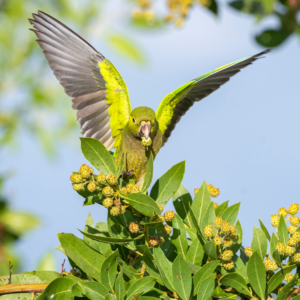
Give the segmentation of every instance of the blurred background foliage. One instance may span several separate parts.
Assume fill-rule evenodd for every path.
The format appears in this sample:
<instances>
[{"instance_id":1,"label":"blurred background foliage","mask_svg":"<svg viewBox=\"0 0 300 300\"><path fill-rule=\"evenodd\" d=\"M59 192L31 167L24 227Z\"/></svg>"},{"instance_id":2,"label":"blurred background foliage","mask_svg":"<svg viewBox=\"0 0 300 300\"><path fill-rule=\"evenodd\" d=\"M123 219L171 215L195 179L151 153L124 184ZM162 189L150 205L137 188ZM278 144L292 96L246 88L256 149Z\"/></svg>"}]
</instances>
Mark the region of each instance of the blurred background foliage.
<instances>
[{"instance_id":1,"label":"blurred background foliage","mask_svg":"<svg viewBox=\"0 0 300 300\"><path fill-rule=\"evenodd\" d=\"M220 16L220 0L129 0L113 1L87 0L83 1L69 0L54 0L50 1L36 0L25 1L15 0L0 0L0 154L5 147L17 147L21 134L28 131L49 155L55 154L55 148L59 142L70 143L74 140L78 130L75 115L70 108L70 103L56 79L51 75L51 71L32 33L28 30L29 24L27 20L38 9L46 12L65 22L88 40L93 36L132 64L143 65L147 62L147 54L137 42L133 40L130 34L131 30L161 31L168 27L179 27L184 25L198 8L206 10L214 17ZM300 39L300 0L236 0L227 2L228 9L233 9L242 14L246 14L254 19L258 27L258 34L253 38L263 47L276 47L283 44L290 35L297 35ZM0 182L0 274L6 274L8 269L8 260L12 261L16 273L20 263L12 250L14 244L28 231L38 225L38 220L29 214L16 212L9 208L9 200L4 195L3 184L7 175L2 175ZM40 261L38 269L51 269L54 263L50 252ZM126 8L112 16L108 8L111 4L117 2L122 3L122 7ZM112 25L116 18L122 19L126 26L122 26L122 32L114 30ZM273 27L265 27L265 21L270 19L275 20Z\"/></svg>"}]
</instances>

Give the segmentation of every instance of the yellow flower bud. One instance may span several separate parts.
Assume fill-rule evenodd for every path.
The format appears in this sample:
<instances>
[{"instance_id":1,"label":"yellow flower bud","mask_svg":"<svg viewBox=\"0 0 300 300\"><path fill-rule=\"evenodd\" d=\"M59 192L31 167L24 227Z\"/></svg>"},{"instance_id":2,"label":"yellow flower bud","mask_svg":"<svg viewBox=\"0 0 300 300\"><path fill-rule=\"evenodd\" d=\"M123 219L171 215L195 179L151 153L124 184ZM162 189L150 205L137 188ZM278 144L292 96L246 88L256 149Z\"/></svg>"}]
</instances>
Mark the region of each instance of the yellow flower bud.
<instances>
[{"instance_id":1,"label":"yellow flower bud","mask_svg":"<svg viewBox=\"0 0 300 300\"><path fill-rule=\"evenodd\" d=\"M183 25L184 21L184 19L182 18L177 18L175 22L175 23L177 27L181 27Z\"/></svg>"},{"instance_id":2,"label":"yellow flower bud","mask_svg":"<svg viewBox=\"0 0 300 300\"><path fill-rule=\"evenodd\" d=\"M159 245L160 240L158 236L152 236L149 241L150 243L150 245L154 246L154 247Z\"/></svg>"},{"instance_id":3,"label":"yellow flower bud","mask_svg":"<svg viewBox=\"0 0 300 300\"><path fill-rule=\"evenodd\" d=\"M290 218L290 222L292 226L297 227L300 223L300 218L295 216L293 216Z\"/></svg>"},{"instance_id":4,"label":"yellow flower bud","mask_svg":"<svg viewBox=\"0 0 300 300\"><path fill-rule=\"evenodd\" d=\"M127 189L126 187L122 187L120 190L121 194L126 194L124 195L128 194Z\"/></svg>"},{"instance_id":5,"label":"yellow flower bud","mask_svg":"<svg viewBox=\"0 0 300 300\"><path fill-rule=\"evenodd\" d=\"M274 214L275 215L271 215L271 223L273 227L278 227L279 223L279 216Z\"/></svg>"},{"instance_id":6,"label":"yellow flower bud","mask_svg":"<svg viewBox=\"0 0 300 300\"><path fill-rule=\"evenodd\" d=\"M113 199L111 198L106 198L105 200L104 198L102 205L107 208L111 207L113 204Z\"/></svg>"},{"instance_id":7,"label":"yellow flower bud","mask_svg":"<svg viewBox=\"0 0 300 300\"><path fill-rule=\"evenodd\" d=\"M290 206L288 209L289 214L293 215L297 214L297 213L299 209L299 205L296 203L295 203L291 205Z\"/></svg>"},{"instance_id":8,"label":"yellow flower bud","mask_svg":"<svg viewBox=\"0 0 300 300\"><path fill-rule=\"evenodd\" d=\"M276 262L269 258L266 258L264 262L264 263L266 270L275 271L279 268L278 267L276 263Z\"/></svg>"},{"instance_id":9,"label":"yellow flower bud","mask_svg":"<svg viewBox=\"0 0 300 300\"><path fill-rule=\"evenodd\" d=\"M286 250L285 254L286 256L290 256L294 254L296 250L296 248L291 246L286 246Z\"/></svg>"},{"instance_id":10,"label":"yellow flower bud","mask_svg":"<svg viewBox=\"0 0 300 300\"><path fill-rule=\"evenodd\" d=\"M110 210L110 214L114 216L118 216L120 214L120 210L119 206L113 206Z\"/></svg>"},{"instance_id":11,"label":"yellow flower bud","mask_svg":"<svg viewBox=\"0 0 300 300\"><path fill-rule=\"evenodd\" d=\"M287 212L286 208L283 207L278 210L278 215L281 216L282 215L284 219L287 215L288 211Z\"/></svg>"},{"instance_id":12,"label":"yellow flower bud","mask_svg":"<svg viewBox=\"0 0 300 300\"><path fill-rule=\"evenodd\" d=\"M220 217L216 217L215 222L214 220L214 225L216 229L221 229L223 223L223 219Z\"/></svg>"},{"instance_id":13,"label":"yellow flower bud","mask_svg":"<svg viewBox=\"0 0 300 300\"><path fill-rule=\"evenodd\" d=\"M138 233L140 229L139 224L135 223L136 222L131 222L129 225L129 231L133 233Z\"/></svg>"},{"instance_id":14,"label":"yellow flower bud","mask_svg":"<svg viewBox=\"0 0 300 300\"><path fill-rule=\"evenodd\" d=\"M231 226L229 222L225 221L223 221L221 228L221 232L226 235L229 234L230 234L231 230L230 232L230 226Z\"/></svg>"},{"instance_id":15,"label":"yellow flower bud","mask_svg":"<svg viewBox=\"0 0 300 300\"><path fill-rule=\"evenodd\" d=\"M139 192L139 188L137 184L129 184L131 183L127 184L126 189L127 187L127 191L129 194L133 193L137 193Z\"/></svg>"},{"instance_id":16,"label":"yellow flower bud","mask_svg":"<svg viewBox=\"0 0 300 300\"><path fill-rule=\"evenodd\" d=\"M251 297L251 299L249 300L259 300L259 298L255 297Z\"/></svg>"},{"instance_id":17,"label":"yellow flower bud","mask_svg":"<svg viewBox=\"0 0 300 300\"><path fill-rule=\"evenodd\" d=\"M222 265L226 270L230 270L234 268L234 262L232 261L226 261L222 263Z\"/></svg>"},{"instance_id":18,"label":"yellow flower bud","mask_svg":"<svg viewBox=\"0 0 300 300\"><path fill-rule=\"evenodd\" d=\"M292 261L296 263L299 263L300 261L300 253L295 253L292 258Z\"/></svg>"},{"instance_id":19,"label":"yellow flower bud","mask_svg":"<svg viewBox=\"0 0 300 300\"><path fill-rule=\"evenodd\" d=\"M114 194L114 190L109 186L105 186L102 190L102 194L106 197L112 197Z\"/></svg>"},{"instance_id":20,"label":"yellow flower bud","mask_svg":"<svg viewBox=\"0 0 300 300\"><path fill-rule=\"evenodd\" d=\"M117 177L115 175L111 174L110 174L106 176L106 180L109 185L116 185L117 183Z\"/></svg>"},{"instance_id":21,"label":"yellow flower bud","mask_svg":"<svg viewBox=\"0 0 300 300\"><path fill-rule=\"evenodd\" d=\"M215 209L218 208L219 205L215 202L213 202L214 207Z\"/></svg>"},{"instance_id":22,"label":"yellow flower bud","mask_svg":"<svg viewBox=\"0 0 300 300\"><path fill-rule=\"evenodd\" d=\"M172 230L170 226L166 225L165 225L163 230L162 228L162 232L168 235L172 232Z\"/></svg>"},{"instance_id":23,"label":"yellow flower bud","mask_svg":"<svg viewBox=\"0 0 300 300\"><path fill-rule=\"evenodd\" d=\"M162 205L158 204L158 208L159 207L161 212L163 212L163 208L164 208Z\"/></svg>"},{"instance_id":24,"label":"yellow flower bud","mask_svg":"<svg viewBox=\"0 0 300 300\"><path fill-rule=\"evenodd\" d=\"M103 174L98 174L96 178L97 182L98 182L103 185L104 184L106 183L106 176Z\"/></svg>"},{"instance_id":25,"label":"yellow flower bud","mask_svg":"<svg viewBox=\"0 0 300 300\"><path fill-rule=\"evenodd\" d=\"M289 234L294 234L296 232L297 228L297 227L291 225L287 227Z\"/></svg>"},{"instance_id":26,"label":"yellow flower bud","mask_svg":"<svg viewBox=\"0 0 300 300\"><path fill-rule=\"evenodd\" d=\"M216 246L218 246L222 245L223 240L222 239L220 236L216 236L215 238L214 236L214 241Z\"/></svg>"},{"instance_id":27,"label":"yellow flower bud","mask_svg":"<svg viewBox=\"0 0 300 300\"><path fill-rule=\"evenodd\" d=\"M80 183L84 180L83 179L81 174L73 174L70 176L70 180L74 183Z\"/></svg>"},{"instance_id":28,"label":"yellow flower bud","mask_svg":"<svg viewBox=\"0 0 300 300\"><path fill-rule=\"evenodd\" d=\"M175 212L171 211L167 211L167 213L166 211L164 215L165 221L171 221L175 216Z\"/></svg>"},{"instance_id":29,"label":"yellow flower bud","mask_svg":"<svg viewBox=\"0 0 300 300\"><path fill-rule=\"evenodd\" d=\"M252 251L251 247L246 247L245 250L245 254L247 257L251 257L252 255Z\"/></svg>"},{"instance_id":30,"label":"yellow flower bud","mask_svg":"<svg viewBox=\"0 0 300 300\"><path fill-rule=\"evenodd\" d=\"M297 232L297 231L293 234L293 238L295 238L299 244L300 240L300 232Z\"/></svg>"},{"instance_id":31,"label":"yellow flower bud","mask_svg":"<svg viewBox=\"0 0 300 300\"><path fill-rule=\"evenodd\" d=\"M126 210L126 206L124 205L120 205L119 208L120 210L120 214L124 214Z\"/></svg>"},{"instance_id":32,"label":"yellow flower bud","mask_svg":"<svg viewBox=\"0 0 300 300\"><path fill-rule=\"evenodd\" d=\"M82 191L84 188L84 184L82 183L78 184L73 184L73 189L76 191Z\"/></svg>"},{"instance_id":33,"label":"yellow flower bud","mask_svg":"<svg viewBox=\"0 0 300 300\"><path fill-rule=\"evenodd\" d=\"M219 192L220 193L218 188L216 188L211 184L209 184L208 187L209 192L211 196L211 197L215 197L219 196Z\"/></svg>"},{"instance_id":34,"label":"yellow flower bud","mask_svg":"<svg viewBox=\"0 0 300 300\"><path fill-rule=\"evenodd\" d=\"M290 273L289 273L285 275L285 278L284 278L287 283L293 279L294 275Z\"/></svg>"},{"instance_id":35,"label":"yellow flower bud","mask_svg":"<svg viewBox=\"0 0 300 300\"><path fill-rule=\"evenodd\" d=\"M221 255L221 259L225 261L229 261L231 260L233 256L233 252L230 250L225 250Z\"/></svg>"},{"instance_id":36,"label":"yellow flower bud","mask_svg":"<svg viewBox=\"0 0 300 300\"><path fill-rule=\"evenodd\" d=\"M80 167L79 172L81 174L83 178L86 178L91 177L89 176L93 174L93 169L87 165L85 164L84 164Z\"/></svg>"},{"instance_id":37,"label":"yellow flower bud","mask_svg":"<svg viewBox=\"0 0 300 300\"><path fill-rule=\"evenodd\" d=\"M296 246L298 242L296 241L298 240L293 237L292 237L288 239L288 246L295 247L296 247Z\"/></svg>"},{"instance_id":38,"label":"yellow flower bud","mask_svg":"<svg viewBox=\"0 0 300 300\"><path fill-rule=\"evenodd\" d=\"M232 235L236 235L235 234L237 231L237 229L235 225L230 225L230 231Z\"/></svg>"},{"instance_id":39,"label":"yellow flower bud","mask_svg":"<svg viewBox=\"0 0 300 300\"><path fill-rule=\"evenodd\" d=\"M194 195L196 195L199 190L199 188L195 188L194 191Z\"/></svg>"},{"instance_id":40,"label":"yellow flower bud","mask_svg":"<svg viewBox=\"0 0 300 300\"><path fill-rule=\"evenodd\" d=\"M233 241L231 237L230 236L226 236L223 240L223 246L224 248L228 248L232 246L233 245Z\"/></svg>"},{"instance_id":41,"label":"yellow flower bud","mask_svg":"<svg viewBox=\"0 0 300 300\"><path fill-rule=\"evenodd\" d=\"M204 234L206 238L210 238L213 237L214 233L212 225L206 225L204 229Z\"/></svg>"},{"instance_id":42,"label":"yellow flower bud","mask_svg":"<svg viewBox=\"0 0 300 300\"><path fill-rule=\"evenodd\" d=\"M164 238L163 237L159 237L159 246L163 245L165 242Z\"/></svg>"},{"instance_id":43,"label":"yellow flower bud","mask_svg":"<svg viewBox=\"0 0 300 300\"><path fill-rule=\"evenodd\" d=\"M157 217L156 215L154 221L156 222L160 222L164 223L165 222L165 218L161 215L157 215Z\"/></svg>"},{"instance_id":44,"label":"yellow flower bud","mask_svg":"<svg viewBox=\"0 0 300 300\"><path fill-rule=\"evenodd\" d=\"M286 251L286 246L282 243L277 243L276 247L274 248L279 251L277 252L281 255L285 255Z\"/></svg>"},{"instance_id":45,"label":"yellow flower bud","mask_svg":"<svg viewBox=\"0 0 300 300\"><path fill-rule=\"evenodd\" d=\"M87 186L87 190L90 192L95 192L97 187L95 182L91 181L93 182L90 182Z\"/></svg>"}]
</instances>

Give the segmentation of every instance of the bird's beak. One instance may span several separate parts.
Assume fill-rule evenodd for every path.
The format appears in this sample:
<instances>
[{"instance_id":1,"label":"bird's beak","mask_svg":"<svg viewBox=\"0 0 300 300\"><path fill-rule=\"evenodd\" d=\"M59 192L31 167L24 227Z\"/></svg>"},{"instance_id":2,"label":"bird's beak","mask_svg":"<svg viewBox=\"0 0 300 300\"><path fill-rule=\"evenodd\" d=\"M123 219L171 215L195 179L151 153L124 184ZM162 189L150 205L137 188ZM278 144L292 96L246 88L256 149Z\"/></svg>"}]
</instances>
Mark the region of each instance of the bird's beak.
<instances>
[{"instance_id":1,"label":"bird's beak","mask_svg":"<svg viewBox=\"0 0 300 300\"><path fill-rule=\"evenodd\" d=\"M141 123L139 132L141 137L145 137L147 139L149 138L151 130L151 125L150 121L142 121Z\"/></svg>"}]
</instances>

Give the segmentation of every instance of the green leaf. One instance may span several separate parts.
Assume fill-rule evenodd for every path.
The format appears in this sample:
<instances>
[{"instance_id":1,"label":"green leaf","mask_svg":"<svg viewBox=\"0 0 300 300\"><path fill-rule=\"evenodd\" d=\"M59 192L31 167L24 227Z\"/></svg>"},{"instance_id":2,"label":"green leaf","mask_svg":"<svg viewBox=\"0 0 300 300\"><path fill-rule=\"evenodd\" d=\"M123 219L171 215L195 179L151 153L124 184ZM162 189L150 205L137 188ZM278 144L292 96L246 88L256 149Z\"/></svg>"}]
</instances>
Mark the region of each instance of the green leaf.
<instances>
[{"instance_id":1,"label":"green leaf","mask_svg":"<svg viewBox=\"0 0 300 300\"><path fill-rule=\"evenodd\" d=\"M124 279L123 278L123 272L121 271L118 276L115 283L115 293L117 300L123 300L126 294L125 283Z\"/></svg>"},{"instance_id":2,"label":"green leaf","mask_svg":"<svg viewBox=\"0 0 300 300\"><path fill-rule=\"evenodd\" d=\"M78 229L82 234L94 240L106 243L115 244L125 244L130 242L141 238L141 236L138 237L133 239L125 239L127 238L122 239L106 237L101 236L103 235L95 234L90 234L82 231Z\"/></svg>"},{"instance_id":3,"label":"green leaf","mask_svg":"<svg viewBox=\"0 0 300 300\"><path fill-rule=\"evenodd\" d=\"M242 259L236 255L234 255L232 259L232 260L235 264L235 272L242 276L248 285L249 281L247 273L247 268Z\"/></svg>"},{"instance_id":4,"label":"green leaf","mask_svg":"<svg viewBox=\"0 0 300 300\"><path fill-rule=\"evenodd\" d=\"M1 213L1 222L5 229L13 234L18 235L16 236L22 235L29 230L39 225L39 220L31 214L14 212L14 211L6 211L2 212Z\"/></svg>"},{"instance_id":5,"label":"green leaf","mask_svg":"<svg viewBox=\"0 0 300 300\"><path fill-rule=\"evenodd\" d=\"M205 252L208 256L210 258L214 260L217 260L218 256L217 258L217 252L214 240L212 240L203 245L204 250Z\"/></svg>"},{"instance_id":6,"label":"green leaf","mask_svg":"<svg viewBox=\"0 0 300 300\"><path fill-rule=\"evenodd\" d=\"M197 237L201 243L203 245L206 241L206 239L204 235L201 230L195 215L193 210L191 206L190 207L190 211L193 223L197 232Z\"/></svg>"},{"instance_id":7,"label":"green leaf","mask_svg":"<svg viewBox=\"0 0 300 300\"><path fill-rule=\"evenodd\" d=\"M120 219L124 216L122 215L121 215L117 217L112 216L108 211L108 215L107 222L109 234L112 238L123 239L130 239L132 238L129 231L127 229L129 227L129 223L127 227L127 228L124 227L121 220ZM133 241L132 241L125 246L131 250L135 250L135 246Z\"/></svg>"},{"instance_id":8,"label":"green leaf","mask_svg":"<svg viewBox=\"0 0 300 300\"><path fill-rule=\"evenodd\" d=\"M266 236L262 230L254 226L253 229L253 239L251 244L251 248L253 252L256 251L260 255L263 260L266 254L268 245Z\"/></svg>"},{"instance_id":9,"label":"green leaf","mask_svg":"<svg viewBox=\"0 0 300 300\"><path fill-rule=\"evenodd\" d=\"M133 296L137 296L140 294L144 293L148 291L153 287L155 283L155 279L149 276L150 277L145 277L138 280L132 284L127 293L127 297L126 300L131 300L135 297Z\"/></svg>"},{"instance_id":10,"label":"green leaf","mask_svg":"<svg viewBox=\"0 0 300 300\"><path fill-rule=\"evenodd\" d=\"M82 152L87 160L101 173L104 173L105 175L112 174L116 175L117 174L115 164L112 156L109 152L101 142L95 139L91 138L86 138L82 137L80 138L81 142L81 146Z\"/></svg>"},{"instance_id":11,"label":"green leaf","mask_svg":"<svg viewBox=\"0 0 300 300\"><path fill-rule=\"evenodd\" d=\"M289 273L294 269L296 268L296 265L292 265L284 268L280 270L272 276L268 282L268 285L267 294L269 294L275 290L282 282L284 279L285 275Z\"/></svg>"},{"instance_id":12,"label":"green leaf","mask_svg":"<svg viewBox=\"0 0 300 300\"><path fill-rule=\"evenodd\" d=\"M270 251L271 255L273 254L276 249L277 242L278 244L279 242L279 241L273 232L272 234L270 246ZM272 257L274 258L273 255Z\"/></svg>"},{"instance_id":13,"label":"green leaf","mask_svg":"<svg viewBox=\"0 0 300 300\"><path fill-rule=\"evenodd\" d=\"M149 258L152 260L154 259L154 258L148 247L145 245L140 245L136 246L137 249L140 253Z\"/></svg>"},{"instance_id":14,"label":"green leaf","mask_svg":"<svg viewBox=\"0 0 300 300\"><path fill-rule=\"evenodd\" d=\"M124 274L128 276L131 279L138 279L140 276L137 270L135 270L132 266L128 265L119 257L117 257L117 261L119 264Z\"/></svg>"},{"instance_id":15,"label":"green leaf","mask_svg":"<svg viewBox=\"0 0 300 300\"><path fill-rule=\"evenodd\" d=\"M190 246L187 253L186 257L186 261L191 263L197 266L201 266L204 254L204 250L202 245L199 240L194 240Z\"/></svg>"},{"instance_id":16,"label":"green leaf","mask_svg":"<svg viewBox=\"0 0 300 300\"><path fill-rule=\"evenodd\" d=\"M118 179L121 175L124 168L124 155L123 155L121 160L119 164L117 165L116 172L116 176Z\"/></svg>"},{"instance_id":17,"label":"green leaf","mask_svg":"<svg viewBox=\"0 0 300 300\"><path fill-rule=\"evenodd\" d=\"M240 293L246 295L250 297L253 297L248 289L247 284L243 277L240 275L236 273L230 273L221 278L220 282L223 284L223 285L232 287Z\"/></svg>"},{"instance_id":18,"label":"green leaf","mask_svg":"<svg viewBox=\"0 0 300 300\"><path fill-rule=\"evenodd\" d=\"M177 213L182 219L190 228L194 228L194 225L189 211L190 209L190 205L192 205L192 198L190 194L185 188L182 184L181 184L174 197L173 198L173 204Z\"/></svg>"},{"instance_id":19,"label":"green leaf","mask_svg":"<svg viewBox=\"0 0 300 300\"><path fill-rule=\"evenodd\" d=\"M199 271L201 267L191 263L192 262L188 262L188 264L192 273L195 274Z\"/></svg>"},{"instance_id":20,"label":"green leaf","mask_svg":"<svg viewBox=\"0 0 300 300\"><path fill-rule=\"evenodd\" d=\"M217 217L222 215L223 211L228 208L228 204L229 200L226 201L221 204L215 209L215 213Z\"/></svg>"},{"instance_id":21,"label":"green leaf","mask_svg":"<svg viewBox=\"0 0 300 300\"><path fill-rule=\"evenodd\" d=\"M101 283L106 287L113 293L114 293L114 286L115 280L117 273L117 265L118 267L117 259L119 255L119 251L118 249L106 258L102 265L100 274L101 278Z\"/></svg>"},{"instance_id":22,"label":"green leaf","mask_svg":"<svg viewBox=\"0 0 300 300\"><path fill-rule=\"evenodd\" d=\"M201 223L203 219L205 213L207 209L211 202L211 199L210 194L208 190L206 181L204 181L204 182L195 196L192 205L192 210L199 228L201 229L202 228Z\"/></svg>"},{"instance_id":23,"label":"green leaf","mask_svg":"<svg viewBox=\"0 0 300 300\"><path fill-rule=\"evenodd\" d=\"M34 271L30 272L25 272L21 273L21 275L24 274L33 275L39 278L41 282L39 283L49 283L55 279L60 277L60 273L53 271ZM39 282L34 282L37 283Z\"/></svg>"},{"instance_id":24,"label":"green leaf","mask_svg":"<svg viewBox=\"0 0 300 300\"><path fill-rule=\"evenodd\" d=\"M272 256L274 260L277 264L278 266L282 268L282 260L280 255L278 251L279 250L275 250L272 254Z\"/></svg>"},{"instance_id":25,"label":"green leaf","mask_svg":"<svg viewBox=\"0 0 300 300\"><path fill-rule=\"evenodd\" d=\"M279 28L278 30L270 29L271 30L266 30L261 33L255 37L256 41L261 45L268 48L272 48L278 46L284 42L289 36L292 32L291 31L284 28Z\"/></svg>"},{"instance_id":26,"label":"green leaf","mask_svg":"<svg viewBox=\"0 0 300 300\"><path fill-rule=\"evenodd\" d=\"M161 222L153 222L147 223L143 221L141 221L140 224L144 226L147 226L149 228L164 229L164 224Z\"/></svg>"},{"instance_id":27,"label":"green leaf","mask_svg":"<svg viewBox=\"0 0 300 300\"><path fill-rule=\"evenodd\" d=\"M114 50L127 59L133 62L140 64L144 64L145 62L145 58L143 54L143 52L134 41L127 36L125 38L124 33L120 34L110 33L108 36L108 41L110 45L113 49Z\"/></svg>"},{"instance_id":28,"label":"green leaf","mask_svg":"<svg viewBox=\"0 0 300 300\"><path fill-rule=\"evenodd\" d=\"M131 206L141 213L146 216L152 217L161 213L160 209L157 205L161 203L156 203L152 198L144 194L138 193L134 193L136 194L123 195L122 197L127 201L128 201Z\"/></svg>"},{"instance_id":29,"label":"green leaf","mask_svg":"<svg viewBox=\"0 0 300 300\"><path fill-rule=\"evenodd\" d=\"M97 251L104 255L106 255L106 253L109 253L110 255L111 247L110 245L106 243L102 243L89 238L87 236L83 236L83 238L84 242ZM84 231L88 233L93 234L100 231L93 226L94 221L92 218L90 212L86 220L86 223ZM102 236L108 236L108 233L106 232L105 233L101 233ZM104 223L106 227L106 231L107 231L107 225L108 224Z\"/></svg>"},{"instance_id":30,"label":"green leaf","mask_svg":"<svg viewBox=\"0 0 300 300\"><path fill-rule=\"evenodd\" d=\"M150 154L149 159L147 165L146 172L143 184L141 191L141 193L145 193L147 191L151 184L153 177L153 155L151 151Z\"/></svg>"},{"instance_id":31,"label":"green leaf","mask_svg":"<svg viewBox=\"0 0 300 300\"><path fill-rule=\"evenodd\" d=\"M108 291L106 287L103 285L99 283L90 281L89 282L85 281L80 281L73 285L72 290L73 295L80 297L87 297L88 299L99 300L104 300L107 295L108 295Z\"/></svg>"},{"instance_id":32,"label":"green leaf","mask_svg":"<svg viewBox=\"0 0 300 300\"><path fill-rule=\"evenodd\" d=\"M146 266L146 269L148 273L149 273L151 277L155 278L157 282L161 285L164 285L158 270L155 266L153 262L149 257L145 256L144 255L143 259Z\"/></svg>"},{"instance_id":33,"label":"green leaf","mask_svg":"<svg viewBox=\"0 0 300 300\"><path fill-rule=\"evenodd\" d=\"M72 288L73 284L77 282L78 280L76 277L72 278L73 277L69 277L67 278L58 278L51 282L46 288L43 292L38 298L40 300L56 299L59 300L69 300L69 299L72 295Z\"/></svg>"},{"instance_id":34,"label":"green leaf","mask_svg":"<svg viewBox=\"0 0 300 300\"><path fill-rule=\"evenodd\" d=\"M155 199L156 203L165 206L169 200L170 199L175 196L175 194L179 188L184 175L185 169L185 161L184 161L175 165L171 168L163 175L157 180L151 190L150 194L151 198Z\"/></svg>"},{"instance_id":35,"label":"green leaf","mask_svg":"<svg viewBox=\"0 0 300 300\"><path fill-rule=\"evenodd\" d=\"M188 244L186 234L185 228L181 218L177 215L176 214L172 221L173 233L171 237L172 242L176 249L178 254L181 254L186 260L186 253L188 248Z\"/></svg>"},{"instance_id":36,"label":"green leaf","mask_svg":"<svg viewBox=\"0 0 300 300\"><path fill-rule=\"evenodd\" d=\"M198 299L209 299L214 289L214 272L216 268L220 263L220 260L215 260L217 261L213 261L206 264L195 274L193 278L194 288L194 295L198 295L197 300L199 296L200 298Z\"/></svg>"},{"instance_id":37,"label":"green leaf","mask_svg":"<svg viewBox=\"0 0 300 300\"><path fill-rule=\"evenodd\" d=\"M172 273L172 264L166 257L162 251L160 247L155 247L153 251L154 257L156 263L161 277L164 284L169 290L174 292L175 290L175 288L173 284Z\"/></svg>"},{"instance_id":38,"label":"green leaf","mask_svg":"<svg viewBox=\"0 0 300 300\"><path fill-rule=\"evenodd\" d=\"M224 221L228 221L230 224L234 224L237 218L239 210L240 205L240 201L239 203L233 205L225 209L221 215L221 216Z\"/></svg>"},{"instance_id":39,"label":"green leaf","mask_svg":"<svg viewBox=\"0 0 300 300\"><path fill-rule=\"evenodd\" d=\"M41 272L35 272L35 274L33 270L33 272L25 272L21 274L12 275L11 278L11 284L24 284L43 283L49 283L49 278L42 276L44 277L40 277L39 274ZM0 275L7 283L10 275L3 275L2 274ZM2 281L0 279L0 286L4 285ZM53 275L53 279L55 279L54 277ZM35 275L36 274L37 274L39 275Z\"/></svg>"},{"instance_id":40,"label":"green leaf","mask_svg":"<svg viewBox=\"0 0 300 300\"><path fill-rule=\"evenodd\" d=\"M175 288L177 293L180 297L183 300L188 300L190 296L192 287L192 281L191 272L189 266L181 254L179 254L175 260L174 260L172 268L173 280L173 284Z\"/></svg>"},{"instance_id":41,"label":"green leaf","mask_svg":"<svg viewBox=\"0 0 300 300\"><path fill-rule=\"evenodd\" d=\"M75 262L78 267L86 273L100 282L100 276L99 271L105 259L105 257L96 251L91 248L80 239L72 234L63 233L59 233L58 236L60 242L67 255L71 260Z\"/></svg>"},{"instance_id":42,"label":"green leaf","mask_svg":"<svg viewBox=\"0 0 300 300\"><path fill-rule=\"evenodd\" d=\"M289 296L293 290L294 288L294 286L297 282L298 278L298 274L296 272L292 280L290 281L284 286L279 290L278 295L276 299L277 300L286 300Z\"/></svg>"},{"instance_id":43,"label":"green leaf","mask_svg":"<svg viewBox=\"0 0 300 300\"><path fill-rule=\"evenodd\" d=\"M110 293L108 293L108 294L105 298L105 300L116 300L116 299L115 295L114 295ZM75 300L77 300L76 298Z\"/></svg>"},{"instance_id":44,"label":"green leaf","mask_svg":"<svg viewBox=\"0 0 300 300\"><path fill-rule=\"evenodd\" d=\"M247 272L249 281L252 287L258 296L262 299L264 299L266 288L266 272L264 264L262 259L260 255L257 251L255 251L250 258L247 267Z\"/></svg>"},{"instance_id":45,"label":"green leaf","mask_svg":"<svg viewBox=\"0 0 300 300\"><path fill-rule=\"evenodd\" d=\"M186 230L188 234L192 241L198 240L197 231L197 229L193 228L186 228Z\"/></svg>"},{"instance_id":46,"label":"green leaf","mask_svg":"<svg viewBox=\"0 0 300 300\"><path fill-rule=\"evenodd\" d=\"M261 220L259 218L260 226L266 237L269 241L270 243L271 241L271 237L267 229Z\"/></svg>"},{"instance_id":47,"label":"green leaf","mask_svg":"<svg viewBox=\"0 0 300 300\"><path fill-rule=\"evenodd\" d=\"M288 239L289 239L289 235L287 227L284 219L282 215L280 217L278 228L278 237L280 241L286 245L287 245Z\"/></svg>"},{"instance_id":48,"label":"green leaf","mask_svg":"<svg viewBox=\"0 0 300 300\"><path fill-rule=\"evenodd\" d=\"M213 224L216 217L215 213L214 204L212 201L205 212L205 213L201 222L201 230L203 231L206 225L211 225Z\"/></svg>"}]
</instances>

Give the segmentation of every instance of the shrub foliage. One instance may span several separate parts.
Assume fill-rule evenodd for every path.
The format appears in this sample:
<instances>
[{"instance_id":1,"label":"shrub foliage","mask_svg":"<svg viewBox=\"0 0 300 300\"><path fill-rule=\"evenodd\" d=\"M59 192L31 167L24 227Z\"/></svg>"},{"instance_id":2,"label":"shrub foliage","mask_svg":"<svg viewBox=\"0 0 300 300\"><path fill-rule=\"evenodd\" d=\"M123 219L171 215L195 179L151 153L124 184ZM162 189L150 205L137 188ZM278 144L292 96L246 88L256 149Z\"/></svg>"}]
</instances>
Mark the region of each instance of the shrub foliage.
<instances>
[{"instance_id":1,"label":"shrub foliage","mask_svg":"<svg viewBox=\"0 0 300 300\"><path fill-rule=\"evenodd\" d=\"M300 242L300 220L296 215L300 206L293 204L287 209L280 208L278 215L271 215L271 223L276 229L276 233L270 234L260 220L260 228L254 227L251 247L242 247L243 235L241 224L237 219L240 203L229 206L227 201L218 205L211 200L211 196L218 196L219 190L204 182L200 188L195 190L194 200L181 183L184 175L185 162L176 164L155 182L150 192L147 192L152 181L153 173L153 159L150 157L144 182L139 186L134 183L127 174L122 173L123 165L115 166L114 157L99 141L89 138L81 138L83 156L101 173L96 175L91 166L81 165L79 172L73 172L71 179L73 187L84 199L84 205L100 204L107 208L107 222L99 222L95 224L89 213L85 227L81 231L83 240L69 233L58 233L60 245L57 249L65 254L72 267L70 273L64 270L60 273L52 271L27 272L17 275L0 276L0 297L6 300L19 299L32 299L36 297L40 300L53 299L129 300L180 299L184 300L195 299L199 300L224 299L258 299L275 298L279 300L291 299L298 300L298 284L300 253L298 246ZM163 210L170 199L172 199L176 212ZM291 225L287 226L289 220Z\"/></svg>"}]
</instances>

